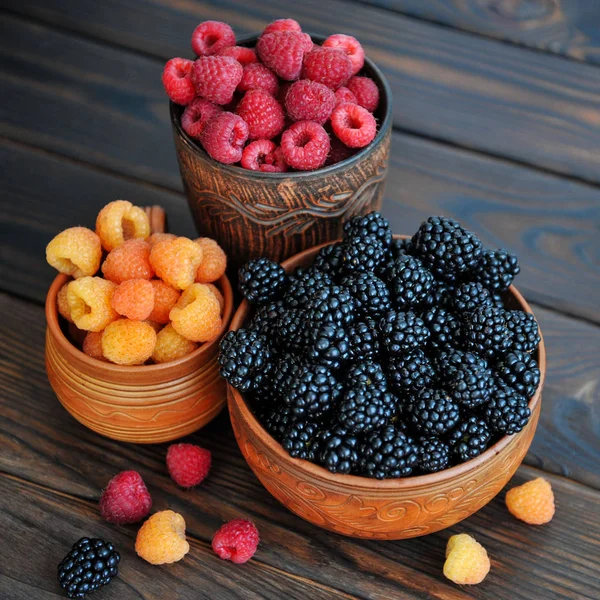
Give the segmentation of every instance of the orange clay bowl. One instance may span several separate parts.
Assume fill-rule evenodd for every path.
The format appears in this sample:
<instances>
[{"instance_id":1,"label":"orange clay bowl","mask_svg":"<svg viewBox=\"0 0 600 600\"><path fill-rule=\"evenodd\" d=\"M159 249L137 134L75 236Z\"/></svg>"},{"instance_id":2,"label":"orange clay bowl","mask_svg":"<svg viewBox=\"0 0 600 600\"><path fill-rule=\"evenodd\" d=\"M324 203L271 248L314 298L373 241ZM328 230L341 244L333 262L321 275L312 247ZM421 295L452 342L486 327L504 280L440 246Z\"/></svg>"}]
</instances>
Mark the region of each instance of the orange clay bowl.
<instances>
[{"instance_id":1,"label":"orange clay bowl","mask_svg":"<svg viewBox=\"0 0 600 600\"><path fill-rule=\"evenodd\" d=\"M121 366L95 359L81 352L65 335L57 309L57 293L69 277L58 274L49 289L45 307L47 323L46 336L46 369L50 383L62 405L77 420L95 432L120 441L140 443L157 443L169 441L189 434L210 422L224 407L226 396L226 385L220 377L217 359L220 339L227 329L233 310L233 293L228 279L223 277L215 283L224 295L223 326L217 338L202 345L187 356L168 363L136 366ZM153 211L158 210L159 224L155 226L155 215L151 214L152 231L163 231L164 215L154 206Z\"/></svg>"},{"instance_id":2,"label":"orange clay bowl","mask_svg":"<svg viewBox=\"0 0 600 600\"><path fill-rule=\"evenodd\" d=\"M325 529L348 536L377 539L402 539L426 535L451 526L474 513L488 503L505 485L521 463L532 441L540 414L542 389L546 368L545 346L542 340L536 353L541 373L540 385L528 404L532 413L529 423L521 432L501 439L479 456L469 461L437 473L398 479L378 480L350 475L334 474L323 468L307 461L293 458L270 436L258 421L240 393L228 385L228 406L235 436L246 461L267 490L287 508L305 520ZM288 273L295 268L309 266L322 245L297 254L282 264ZM505 296L506 305L532 313L531 309L520 293L512 286ZM230 329L241 328L249 311L249 305L244 301L234 316Z\"/></svg>"}]
</instances>

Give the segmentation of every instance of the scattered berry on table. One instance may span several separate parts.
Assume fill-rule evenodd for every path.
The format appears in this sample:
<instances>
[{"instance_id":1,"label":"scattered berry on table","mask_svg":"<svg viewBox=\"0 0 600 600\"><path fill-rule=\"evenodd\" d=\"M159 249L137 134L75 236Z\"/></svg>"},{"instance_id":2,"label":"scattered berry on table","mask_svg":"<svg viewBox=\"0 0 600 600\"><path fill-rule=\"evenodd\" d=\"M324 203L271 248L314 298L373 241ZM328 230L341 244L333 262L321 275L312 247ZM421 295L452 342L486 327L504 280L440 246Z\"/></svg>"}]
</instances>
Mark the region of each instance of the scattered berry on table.
<instances>
[{"instance_id":1,"label":"scattered berry on table","mask_svg":"<svg viewBox=\"0 0 600 600\"><path fill-rule=\"evenodd\" d=\"M109 252L129 239L146 239L150 234L150 223L149 218L144 210L125 200L112 201L100 210L96 220L96 233L100 238L103 248Z\"/></svg>"},{"instance_id":2,"label":"scattered berry on table","mask_svg":"<svg viewBox=\"0 0 600 600\"><path fill-rule=\"evenodd\" d=\"M239 289L242 294L250 303L263 304L276 298L284 288L287 282L287 276L283 268L278 264L266 258L258 258L250 261L238 270Z\"/></svg>"},{"instance_id":3,"label":"scattered berry on table","mask_svg":"<svg viewBox=\"0 0 600 600\"><path fill-rule=\"evenodd\" d=\"M404 432L393 425L388 425L367 435L361 448L360 465L360 472L369 477L373 477L377 479L396 478L410 475L418 463L418 450L413 439Z\"/></svg>"},{"instance_id":4,"label":"scattered berry on table","mask_svg":"<svg viewBox=\"0 0 600 600\"><path fill-rule=\"evenodd\" d=\"M245 121L238 115L228 111L224 111L209 121L203 131L201 137L202 144L207 153L214 159L224 164L232 164L240 161L242 157L244 145L248 139L249 135L249 128Z\"/></svg>"},{"instance_id":5,"label":"scattered berry on table","mask_svg":"<svg viewBox=\"0 0 600 600\"><path fill-rule=\"evenodd\" d=\"M99 504L101 516L109 522L117 524L128 524L137 522L147 517L152 506L152 499L140 474L135 471L123 471L112 478L102 493Z\"/></svg>"},{"instance_id":6,"label":"scattered berry on table","mask_svg":"<svg viewBox=\"0 0 600 600\"><path fill-rule=\"evenodd\" d=\"M112 306L112 297L117 286L113 282L97 277L82 277L69 283L67 291L67 298L71 319L80 330L100 332L112 322L120 317Z\"/></svg>"},{"instance_id":7,"label":"scattered berry on table","mask_svg":"<svg viewBox=\"0 0 600 600\"><path fill-rule=\"evenodd\" d=\"M256 89L261 89L269 93L274 97L277 97L279 89L279 81L277 77L272 71L262 64L255 62L244 66L242 77L237 88L237 92L245 92Z\"/></svg>"},{"instance_id":8,"label":"scattered berry on table","mask_svg":"<svg viewBox=\"0 0 600 600\"><path fill-rule=\"evenodd\" d=\"M172 58L165 65L162 75L162 82L165 90L171 101L177 104L185 106L190 104L196 96L196 90L192 78L193 61L182 58Z\"/></svg>"},{"instance_id":9,"label":"scattered berry on table","mask_svg":"<svg viewBox=\"0 0 600 600\"><path fill-rule=\"evenodd\" d=\"M184 443L170 445L167 452L166 462L169 474L174 481L181 487L186 488L190 488L200 484L208 475L211 467L211 452L196 445Z\"/></svg>"},{"instance_id":10,"label":"scattered berry on table","mask_svg":"<svg viewBox=\"0 0 600 600\"><path fill-rule=\"evenodd\" d=\"M46 248L46 259L49 264L60 272L76 278L94 276L100 267L102 255L102 248L100 239L96 233L84 227L73 227L63 231L53 238Z\"/></svg>"},{"instance_id":11,"label":"scattered berry on table","mask_svg":"<svg viewBox=\"0 0 600 600\"><path fill-rule=\"evenodd\" d=\"M490 571L490 560L484 547L468 534L459 534L451 537L448 541L446 552L446 560L443 568L444 576L459 585L475 585L481 583Z\"/></svg>"},{"instance_id":12,"label":"scattered berry on table","mask_svg":"<svg viewBox=\"0 0 600 600\"><path fill-rule=\"evenodd\" d=\"M317 169L325 163L331 146L329 136L323 127L317 123L305 120L296 122L283 132L281 139L281 148L285 162L292 167L301 171Z\"/></svg>"},{"instance_id":13,"label":"scattered berry on table","mask_svg":"<svg viewBox=\"0 0 600 600\"><path fill-rule=\"evenodd\" d=\"M181 335L176 331L171 323L170 323L157 332L157 334L155 346L151 357L154 362L158 364L179 359L194 351L198 347L198 343L189 340Z\"/></svg>"},{"instance_id":14,"label":"scattered berry on table","mask_svg":"<svg viewBox=\"0 0 600 600\"><path fill-rule=\"evenodd\" d=\"M152 326L147 322L123 318L112 322L105 327L102 339L102 352L105 358L116 364L123 365L140 365L146 362L151 357L155 347L157 334Z\"/></svg>"},{"instance_id":15,"label":"scattered berry on table","mask_svg":"<svg viewBox=\"0 0 600 600\"><path fill-rule=\"evenodd\" d=\"M367 110L371 113L374 113L378 107L380 98L380 93L377 85L370 77L354 76L348 82L347 87L356 99L356 103Z\"/></svg>"},{"instance_id":16,"label":"scattered berry on table","mask_svg":"<svg viewBox=\"0 0 600 600\"><path fill-rule=\"evenodd\" d=\"M554 494L550 483L546 480L542 478L537 478L519 486L510 489L506 494L505 502L508 509L513 516L529 524L536 525L540 525L545 524L551 521L555 512Z\"/></svg>"},{"instance_id":17,"label":"scattered berry on table","mask_svg":"<svg viewBox=\"0 0 600 600\"><path fill-rule=\"evenodd\" d=\"M146 520L138 532L135 545L136 552L141 558L153 565L168 564L182 560L189 550L189 544L186 540L185 532L186 526L184 518L179 514L171 510L165 510L156 513Z\"/></svg>"},{"instance_id":18,"label":"scattered berry on table","mask_svg":"<svg viewBox=\"0 0 600 600\"><path fill-rule=\"evenodd\" d=\"M347 146L353 148L363 148L374 140L377 130L377 124L373 115L364 108L356 104L345 103L337 106L333 111L331 115L331 126L336 136Z\"/></svg>"},{"instance_id":19,"label":"scattered berry on table","mask_svg":"<svg viewBox=\"0 0 600 600\"><path fill-rule=\"evenodd\" d=\"M143 279L130 279L118 285L113 294L111 302L114 309L121 315L133 320L144 320L149 318L154 306L154 289L150 281Z\"/></svg>"},{"instance_id":20,"label":"scattered berry on table","mask_svg":"<svg viewBox=\"0 0 600 600\"><path fill-rule=\"evenodd\" d=\"M130 279L145 279L150 280L154 276L155 272L150 262L150 254L152 247L144 240L136 239L138 240L129 240L120 245L109 252L102 265L102 273L105 279L112 281L117 284Z\"/></svg>"},{"instance_id":21,"label":"scattered berry on table","mask_svg":"<svg viewBox=\"0 0 600 600\"><path fill-rule=\"evenodd\" d=\"M258 531L255 525L251 521L242 519L235 519L223 524L214 535L212 541L212 547L215 553L223 560L229 560L234 563L239 564L245 563L253 557L257 550L260 540Z\"/></svg>"},{"instance_id":22,"label":"scattered berry on table","mask_svg":"<svg viewBox=\"0 0 600 600\"><path fill-rule=\"evenodd\" d=\"M325 85L306 79L293 82L286 94L285 101L285 106L288 116L294 121L299 121L306 120L315 122L322 125L328 120L335 106L335 96L333 91Z\"/></svg>"},{"instance_id":23,"label":"scattered berry on table","mask_svg":"<svg viewBox=\"0 0 600 600\"><path fill-rule=\"evenodd\" d=\"M192 50L199 56L206 56L216 54L225 48L235 46L236 39L235 34L230 26L224 22L214 21L205 21L197 26L192 35Z\"/></svg>"},{"instance_id":24,"label":"scattered berry on table","mask_svg":"<svg viewBox=\"0 0 600 600\"><path fill-rule=\"evenodd\" d=\"M285 124L285 114L284 110L277 100L267 91L260 89L254 89L245 93L237 106L236 112L244 121L248 127L248 140L264 139L268 140L277 136L283 131Z\"/></svg>"},{"instance_id":25,"label":"scattered berry on table","mask_svg":"<svg viewBox=\"0 0 600 600\"><path fill-rule=\"evenodd\" d=\"M222 111L222 107L202 98L197 98L187 106L182 115L181 120L182 127L189 136L195 139L200 139L203 132L208 122Z\"/></svg>"},{"instance_id":26,"label":"scattered berry on table","mask_svg":"<svg viewBox=\"0 0 600 600\"><path fill-rule=\"evenodd\" d=\"M206 284L194 283L185 289L175 305L171 310L169 315L174 329L182 336L193 342L209 342L218 336L222 328L221 307L218 299Z\"/></svg>"},{"instance_id":27,"label":"scattered berry on table","mask_svg":"<svg viewBox=\"0 0 600 600\"><path fill-rule=\"evenodd\" d=\"M351 75L354 75L360 71L364 65L365 53L359 41L352 36L343 34L335 34L330 36L323 42L322 46L328 48L333 48L343 51L348 57L352 65Z\"/></svg>"}]
</instances>

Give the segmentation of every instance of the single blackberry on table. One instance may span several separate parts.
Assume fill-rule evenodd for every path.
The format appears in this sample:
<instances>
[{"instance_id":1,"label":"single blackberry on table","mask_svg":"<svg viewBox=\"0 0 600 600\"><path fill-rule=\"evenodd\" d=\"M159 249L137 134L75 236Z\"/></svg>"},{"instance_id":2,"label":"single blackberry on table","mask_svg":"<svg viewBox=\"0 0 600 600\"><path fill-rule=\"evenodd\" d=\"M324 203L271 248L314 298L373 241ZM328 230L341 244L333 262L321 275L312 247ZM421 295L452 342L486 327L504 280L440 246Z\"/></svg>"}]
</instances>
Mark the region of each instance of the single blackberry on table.
<instances>
[{"instance_id":1,"label":"single blackberry on table","mask_svg":"<svg viewBox=\"0 0 600 600\"><path fill-rule=\"evenodd\" d=\"M341 272L348 274L358 271L376 272L379 266L385 259L386 253L384 248L380 242L373 238L350 238L342 243L341 256Z\"/></svg>"},{"instance_id":2,"label":"single blackberry on table","mask_svg":"<svg viewBox=\"0 0 600 600\"><path fill-rule=\"evenodd\" d=\"M434 473L446 469L449 465L449 458L450 450L448 445L438 437L434 436L424 436L417 439L418 455L418 466L420 471L424 473Z\"/></svg>"},{"instance_id":3,"label":"single blackberry on table","mask_svg":"<svg viewBox=\"0 0 600 600\"><path fill-rule=\"evenodd\" d=\"M491 433L485 421L475 416L471 416L467 420L462 422L449 434L448 439L452 454L456 457L458 461L463 462L474 458L480 454L486 449L491 437Z\"/></svg>"},{"instance_id":4,"label":"single blackberry on table","mask_svg":"<svg viewBox=\"0 0 600 600\"><path fill-rule=\"evenodd\" d=\"M390 357L388 362L386 371L388 380L397 392L401 394L413 392L431 385L435 377L435 373L432 362L422 350L418 349L404 355Z\"/></svg>"},{"instance_id":5,"label":"single blackberry on table","mask_svg":"<svg viewBox=\"0 0 600 600\"><path fill-rule=\"evenodd\" d=\"M270 405L264 411L259 404L258 411L259 420L271 436L281 443L290 426L300 421L291 407L280 404L278 405Z\"/></svg>"},{"instance_id":6,"label":"single blackberry on table","mask_svg":"<svg viewBox=\"0 0 600 600\"><path fill-rule=\"evenodd\" d=\"M396 401L393 395L381 387L363 384L347 389L339 406L338 417L340 424L350 431L356 433L367 432L382 426L391 420L395 412Z\"/></svg>"},{"instance_id":7,"label":"single blackberry on table","mask_svg":"<svg viewBox=\"0 0 600 600\"><path fill-rule=\"evenodd\" d=\"M465 282L458 286L452 295L451 302L453 308L457 313L474 311L478 306L492 306L493 304L490 293L481 283L475 282Z\"/></svg>"},{"instance_id":8,"label":"single blackberry on table","mask_svg":"<svg viewBox=\"0 0 600 600\"><path fill-rule=\"evenodd\" d=\"M520 350L511 350L497 362L495 367L496 373L501 381L517 392L523 395L526 399L530 399L534 394L540 382L540 371L536 360L529 354Z\"/></svg>"},{"instance_id":9,"label":"single blackberry on table","mask_svg":"<svg viewBox=\"0 0 600 600\"><path fill-rule=\"evenodd\" d=\"M340 325L336 323L324 323L309 333L310 340L307 346L307 356L313 362L321 364L335 370L341 368L342 364L350 359L350 344L349 337L345 329Z\"/></svg>"},{"instance_id":10,"label":"single blackberry on table","mask_svg":"<svg viewBox=\"0 0 600 600\"><path fill-rule=\"evenodd\" d=\"M510 348L513 335L507 325L506 310L483 305L470 312L465 314L463 318L463 337L467 348L489 358L501 354Z\"/></svg>"},{"instance_id":11,"label":"single blackberry on table","mask_svg":"<svg viewBox=\"0 0 600 600\"><path fill-rule=\"evenodd\" d=\"M377 319L382 317L384 313L391 309L390 293L384 281L371 272L358 272L342 279L340 285L347 289L355 301L361 316L365 317L369 317Z\"/></svg>"},{"instance_id":12,"label":"single blackberry on table","mask_svg":"<svg viewBox=\"0 0 600 600\"><path fill-rule=\"evenodd\" d=\"M486 404L482 413L492 432L504 435L511 435L522 430L528 422L531 414L526 398L502 382L500 381L496 385L490 401Z\"/></svg>"},{"instance_id":13,"label":"single blackberry on table","mask_svg":"<svg viewBox=\"0 0 600 600\"><path fill-rule=\"evenodd\" d=\"M240 329L228 332L221 341L218 360L221 367L220 374L232 386L242 392L248 392L259 388L267 377L272 366L271 362L272 358L267 337L256 331Z\"/></svg>"},{"instance_id":14,"label":"single blackberry on table","mask_svg":"<svg viewBox=\"0 0 600 600\"><path fill-rule=\"evenodd\" d=\"M411 240L415 255L423 260L424 264L437 276L451 282L466 272L473 269L477 264L482 252L482 244L478 237L472 232L463 228L458 222L453 219L445 217L432 216L422 224Z\"/></svg>"},{"instance_id":15,"label":"single blackberry on table","mask_svg":"<svg viewBox=\"0 0 600 600\"><path fill-rule=\"evenodd\" d=\"M343 227L345 239L354 238L373 238L379 242L384 248L388 248L392 244L393 238L388 220L382 216L379 212L371 212L363 216L356 216L345 222Z\"/></svg>"},{"instance_id":16,"label":"single blackberry on table","mask_svg":"<svg viewBox=\"0 0 600 600\"><path fill-rule=\"evenodd\" d=\"M440 389L436 389L424 388L415 394L413 400L408 409L410 422L416 430L424 434L443 434L454 428L459 421L460 415L458 406L444 390Z\"/></svg>"},{"instance_id":17,"label":"single blackberry on table","mask_svg":"<svg viewBox=\"0 0 600 600\"><path fill-rule=\"evenodd\" d=\"M506 311L506 321L508 328L512 334L512 348L530 353L534 351L538 346L541 340L538 325L536 319L531 313L527 313L519 310Z\"/></svg>"},{"instance_id":18,"label":"single blackberry on table","mask_svg":"<svg viewBox=\"0 0 600 600\"><path fill-rule=\"evenodd\" d=\"M333 280L329 274L315 269L309 268L292 277L284 295L283 300L286 306L290 308L301 308L306 306L316 293L322 290L331 288L334 284Z\"/></svg>"},{"instance_id":19,"label":"single blackberry on table","mask_svg":"<svg viewBox=\"0 0 600 600\"><path fill-rule=\"evenodd\" d=\"M444 350L449 347L456 347L460 345L461 335L461 324L457 317L448 310L442 307L434 306L424 312L421 316L426 326L430 332L430 337L429 342L430 346L436 350Z\"/></svg>"},{"instance_id":20,"label":"single blackberry on table","mask_svg":"<svg viewBox=\"0 0 600 600\"><path fill-rule=\"evenodd\" d=\"M365 476L378 479L397 478L410 475L418 463L418 449L413 439L400 429L392 425L388 425L367 435L361 447L360 458L360 473Z\"/></svg>"},{"instance_id":21,"label":"single blackberry on table","mask_svg":"<svg viewBox=\"0 0 600 600\"><path fill-rule=\"evenodd\" d=\"M350 360L354 362L363 361L372 361L379 355L379 338L376 323L370 319L358 322L350 326L347 331L349 344L348 352Z\"/></svg>"},{"instance_id":22,"label":"single blackberry on table","mask_svg":"<svg viewBox=\"0 0 600 600\"><path fill-rule=\"evenodd\" d=\"M309 312L305 309L287 309L279 318L277 322L275 336L277 344L281 347L298 352L303 350L306 346L308 342L308 334L306 326L310 316Z\"/></svg>"},{"instance_id":23,"label":"single blackberry on table","mask_svg":"<svg viewBox=\"0 0 600 600\"><path fill-rule=\"evenodd\" d=\"M276 335L278 321L285 311L284 303L280 300L258 306L258 307L249 324L247 329L256 331L271 339Z\"/></svg>"},{"instance_id":24,"label":"single blackberry on table","mask_svg":"<svg viewBox=\"0 0 600 600\"><path fill-rule=\"evenodd\" d=\"M516 256L504 249L492 250L494 249L484 249L472 274L473 281L479 282L486 288L492 292L501 292L508 289L515 277L520 271L520 267Z\"/></svg>"},{"instance_id":25,"label":"single blackberry on table","mask_svg":"<svg viewBox=\"0 0 600 600\"><path fill-rule=\"evenodd\" d=\"M250 303L261 304L277 299L287 284L287 276L283 268L278 264L264 257L256 259L250 261L240 268L238 272L239 288L240 292Z\"/></svg>"},{"instance_id":26,"label":"single blackberry on table","mask_svg":"<svg viewBox=\"0 0 600 600\"><path fill-rule=\"evenodd\" d=\"M313 265L314 269L327 274L334 278L341 273L341 269L343 263L342 259L343 247L341 241L324 247L318 252L314 260Z\"/></svg>"},{"instance_id":27,"label":"single blackberry on table","mask_svg":"<svg viewBox=\"0 0 600 600\"><path fill-rule=\"evenodd\" d=\"M400 256L389 265L386 274L387 279L390 287L392 300L398 310L405 310L416 306L426 299L427 296L431 291L434 285L434 279L432 274L423 264L419 259L409 256Z\"/></svg>"},{"instance_id":28,"label":"single blackberry on table","mask_svg":"<svg viewBox=\"0 0 600 600\"><path fill-rule=\"evenodd\" d=\"M423 320L418 317L412 312L407 312L389 311L380 321L379 326L382 344L390 355L407 353L425 345L429 338L430 334Z\"/></svg>"},{"instance_id":29,"label":"single blackberry on table","mask_svg":"<svg viewBox=\"0 0 600 600\"><path fill-rule=\"evenodd\" d=\"M349 369L346 376L347 384L350 387L356 386L361 384L368 385L372 385L387 389L387 380L382 366L376 362L364 361L353 366Z\"/></svg>"},{"instance_id":30,"label":"single blackberry on table","mask_svg":"<svg viewBox=\"0 0 600 600\"><path fill-rule=\"evenodd\" d=\"M298 421L289 425L283 434L280 442L283 448L288 452L291 457L303 459L311 461L315 459L314 450L314 443L316 438L321 431L322 425L318 423L307 421Z\"/></svg>"},{"instance_id":31,"label":"single blackberry on table","mask_svg":"<svg viewBox=\"0 0 600 600\"><path fill-rule=\"evenodd\" d=\"M330 411L337 402L340 396L342 388L329 369L322 365L307 365L302 367L291 382L283 397L283 404L290 407L295 415L300 419L313 419L321 416Z\"/></svg>"},{"instance_id":32,"label":"single blackberry on table","mask_svg":"<svg viewBox=\"0 0 600 600\"><path fill-rule=\"evenodd\" d=\"M84 598L87 594L91 593L108 584L118 573L118 565L120 561L120 555L115 549L113 544L98 538L88 538L84 537L74 544L71 550L65 557L58 566L58 579L61 587L66 591L69 598Z\"/></svg>"},{"instance_id":33,"label":"single blackberry on table","mask_svg":"<svg viewBox=\"0 0 600 600\"><path fill-rule=\"evenodd\" d=\"M354 434L347 431L344 427L337 425L333 429L323 431L317 438L315 442L318 453L318 459L321 464L331 472L336 473L348 474L355 470L359 459L358 448L359 450L359 438Z\"/></svg>"},{"instance_id":34,"label":"single blackberry on table","mask_svg":"<svg viewBox=\"0 0 600 600\"><path fill-rule=\"evenodd\" d=\"M346 326L351 324L356 319L356 303L354 299L346 289L340 286L334 286L317 291L307 304L307 307L310 311L310 317L314 323L320 323L331 322Z\"/></svg>"}]
</instances>

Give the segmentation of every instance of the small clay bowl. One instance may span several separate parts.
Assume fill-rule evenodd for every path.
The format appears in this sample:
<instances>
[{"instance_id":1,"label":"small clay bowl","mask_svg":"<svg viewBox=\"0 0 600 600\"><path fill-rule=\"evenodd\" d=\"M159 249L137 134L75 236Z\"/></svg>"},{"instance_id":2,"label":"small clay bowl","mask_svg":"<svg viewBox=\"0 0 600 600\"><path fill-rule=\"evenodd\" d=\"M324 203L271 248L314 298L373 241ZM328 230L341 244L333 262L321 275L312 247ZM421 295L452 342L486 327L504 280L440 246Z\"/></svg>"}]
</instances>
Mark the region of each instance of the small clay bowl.
<instances>
[{"instance_id":1,"label":"small clay bowl","mask_svg":"<svg viewBox=\"0 0 600 600\"><path fill-rule=\"evenodd\" d=\"M186 195L200 235L215 238L227 253L232 267L236 268L251 258L265 256L279 262L305 249L341 237L343 221L353 216L379 209L382 201L391 140L392 98L390 86L382 73L370 59L366 58L362 74L370 76L378 85L380 92L380 104L375 114L380 128L373 142L344 161L311 172L264 173L218 163L208 156L199 143L188 136L181 127L182 107L171 103L171 119L178 160ZM257 35L238 40L238 45L255 46ZM313 40L321 44L325 37L312 35Z\"/></svg>"},{"instance_id":2,"label":"small clay bowl","mask_svg":"<svg viewBox=\"0 0 600 600\"><path fill-rule=\"evenodd\" d=\"M184 357L168 363L136 366L121 366L95 359L83 353L65 336L66 326L57 309L57 293L69 278L65 275L58 275L53 282L47 295L45 307L47 323L45 356L48 378L59 400L69 413L84 425L96 432L116 440L139 443L158 443L177 439L201 428L213 419L224 407L226 396L225 382L220 378L217 358L220 339L227 329L233 310L233 292L228 279L223 277L215 283L224 296L223 325L218 337ZM150 213L152 231L164 231L164 214L155 206Z\"/></svg>"},{"instance_id":3,"label":"small clay bowl","mask_svg":"<svg viewBox=\"0 0 600 600\"><path fill-rule=\"evenodd\" d=\"M523 460L534 436L541 408L541 396L546 370L546 355L543 338L536 353L541 375L540 383L529 404L532 413L529 423L521 432L501 439L479 456L469 461L437 473L398 479L378 480L350 475L334 474L323 468L307 461L293 458L272 438L258 421L240 393L228 385L228 406L235 436L246 461L267 490L290 510L311 523L334 532L353 537L379 539L402 539L426 535L451 526L466 518L484 506L504 487ZM300 253L282 264L287 271L310 265L320 246ZM504 299L508 306L532 313L531 309L517 289L511 286ZM231 329L242 328L250 307L244 302L233 317Z\"/></svg>"}]
</instances>

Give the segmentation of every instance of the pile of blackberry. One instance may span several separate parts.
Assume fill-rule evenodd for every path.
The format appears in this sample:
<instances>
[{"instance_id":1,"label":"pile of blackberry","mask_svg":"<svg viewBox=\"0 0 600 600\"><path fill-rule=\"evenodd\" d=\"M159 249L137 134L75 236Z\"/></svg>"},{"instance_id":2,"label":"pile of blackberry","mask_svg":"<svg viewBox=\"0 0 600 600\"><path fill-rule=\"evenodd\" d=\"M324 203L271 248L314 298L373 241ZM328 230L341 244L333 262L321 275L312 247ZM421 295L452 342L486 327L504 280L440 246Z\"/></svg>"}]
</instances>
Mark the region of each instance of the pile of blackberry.
<instances>
[{"instance_id":1,"label":"pile of blackberry","mask_svg":"<svg viewBox=\"0 0 600 600\"><path fill-rule=\"evenodd\" d=\"M540 372L534 357L540 338L534 316L503 306L502 297L520 270L516 257L505 250L484 249L478 237L451 218L431 216L410 239L394 240L387 220L375 212L345 222L343 240L320 249L312 265L287 274L277 263L264 259L251 261L239 270L240 291L255 309L244 329L228 333L220 347L221 372L231 385L244 392L259 420L292 456L318 463L331 471L381 479L435 472L474 458L501 437L519 432L530 420L529 400L539 384Z\"/></svg>"}]
</instances>

